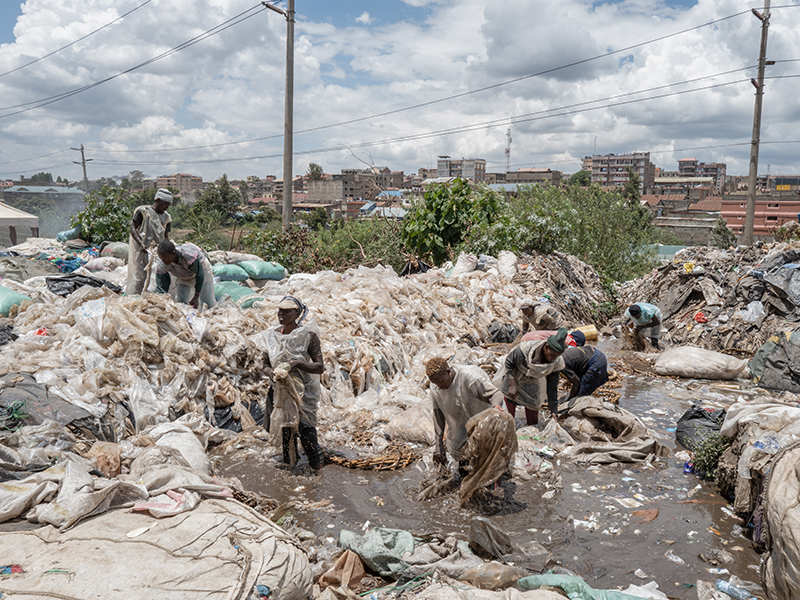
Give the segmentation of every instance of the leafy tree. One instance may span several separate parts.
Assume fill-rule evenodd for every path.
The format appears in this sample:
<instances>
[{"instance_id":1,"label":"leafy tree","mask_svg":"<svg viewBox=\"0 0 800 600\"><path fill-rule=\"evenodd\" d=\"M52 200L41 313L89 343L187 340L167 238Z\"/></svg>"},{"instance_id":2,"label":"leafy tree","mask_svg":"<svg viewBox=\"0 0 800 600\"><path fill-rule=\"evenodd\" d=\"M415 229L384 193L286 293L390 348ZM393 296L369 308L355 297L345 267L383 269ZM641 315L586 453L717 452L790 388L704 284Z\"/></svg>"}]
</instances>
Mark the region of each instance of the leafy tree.
<instances>
[{"instance_id":1,"label":"leafy tree","mask_svg":"<svg viewBox=\"0 0 800 600\"><path fill-rule=\"evenodd\" d=\"M126 176L129 181L132 189L140 189L143 187L145 174L139 170L133 170Z\"/></svg>"},{"instance_id":2,"label":"leafy tree","mask_svg":"<svg viewBox=\"0 0 800 600\"><path fill-rule=\"evenodd\" d=\"M581 169L583 170L578 171L571 176L569 180L569 185L588 186L591 184L591 174L589 171Z\"/></svg>"},{"instance_id":3,"label":"leafy tree","mask_svg":"<svg viewBox=\"0 0 800 600\"><path fill-rule=\"evenodd\" d=\"M104 185L100 190L91 193L85 196L85 209L72 217L71 222L72 227L80 224L82 228L81 237L94 244L98 244L104 241L127 241L134 208L143 203L138 196L120 188L112 188Z\"/></svg>"},{"instance_id":4,"label":"leafy tree","mask_svg":"<svg viewBox=\"0 0 800 600\"><path fill-rule=\"evenodd\" d=\"M328 213L323 207L317 207L311 213L306 216L305 221L306 223L311 229L316 231L321 229L325 229L329 221Z\"/></svg>"},{"instance_id":5,"label":"leafy tree","mask_svg":"<svg viewBox=\"0 0 800 600\"><path fill-rule=\"evenodd\" d=\"M737 234L732 229L727 226L727 220L720 216L719 216L710 235L710 241L711 245L722 248L728 248L737 244L738 238Z\"/></svg>"},{"instance_id":6,"label":"leafy tree","mask_svg":"<svg viewBox=\"0 0 800 600\"><path fill-rule=\"evenodd\" d=\"M193 213L198 214L204 212L210 212L217 211L223 215L225 220L231 214L238 211L242 201L240 192L233 186L229 182L226 173L223 176L214 182L208 184L204 190L199 194L197 201L193 208Z\"/></svg>"},{"instance_id":7,"label":"leafy tree","mask_svg":"<svg viewBox=\"0 0 800 600\"><path fill-rule=\"evenodd\" d=\"M429 185L422 198L416 201L402 222L401 233L403 242L407 248L422 258L429 258L437 265L450 258L466 237L471 227L481 224L491 225L500 211L501 203L500 196L487 188L472 189L465 179L457 178L451 184L442 183Z\"/></svg>"},{"instance_id":8,"label":"leafy tree","mask_svg":"<svg viewBox=\"0 0 800 600\"><path fill-rule=\"evenodd\" d=\"M35 174L30 178L31 182L41 184L49 184L53 183L53 179L51 173L40 172L40 173Z\"/></svg>"},{"instance_id":9,"label":"leafy tree","mask_svg":"<svg viewBox=\"0 0 800 600\"><path fill-rule=\"evenodd\" d=\"M58 175L56 182L58 183L62 183L62 178L59 176Z\"/></svg>"},{"instance_id":10,"label":"leafy tree","mask_svg":"<svg viewBox=\"0 0 800 600\"><path fill-rule=\"evenodd\" d=\"M641 180L637 172L632 167L628 167L627 171L628 175L628 179L625 183L623 187L622 197L626 198L632 201L638 202L641 198L641 194L640 190Z\"/></svg>"},{"instance_id":11,"label":"leafy tree","mask_svg":"<svg viewBox=\"0 0 800 600\"><path fill-rule=\"evenodd\" d=\"M306 175L307 179L312 180L319 180L323 179L324 173L323 167L316 163L310 163Z\"/></svg>"},{"instance_id":12,"label":"leafy tree","mask_svg":"<svg viewBox=\"0 0 800 600\"><path fill-rule=\"evenodd\" d=\"M131 181L127 178L129 177L123 177L119 186L123 189L127 190L131 190L132 186Z\"/></svg>"},{"instance_id":13,"label":"leafy tree","mask_svg":"<svg viewBox=\"0 0 800 600\"><path fill-rule=\"evenodd\" d=\"M249 197L249 188L248 184L244 181L239 183L238 189L242 199L243 203L247 204Z\"/></svg>"}]
</instances>

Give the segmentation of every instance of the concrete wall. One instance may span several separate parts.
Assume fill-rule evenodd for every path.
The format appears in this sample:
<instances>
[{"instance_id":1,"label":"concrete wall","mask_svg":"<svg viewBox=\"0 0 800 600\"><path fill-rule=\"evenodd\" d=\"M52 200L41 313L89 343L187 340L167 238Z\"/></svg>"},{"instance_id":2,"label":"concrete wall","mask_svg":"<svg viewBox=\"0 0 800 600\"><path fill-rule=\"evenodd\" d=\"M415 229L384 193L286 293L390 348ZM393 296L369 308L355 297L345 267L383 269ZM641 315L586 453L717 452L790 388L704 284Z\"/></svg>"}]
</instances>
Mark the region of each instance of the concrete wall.
<instances>
[{"instance_id":1,"label":"concrete wall","mask_svg":"<svg viewBox=\"0 0 800 600\"><path fill-rule=\"evenodd\" d=\"M710 234L715 224L716 219L688 218L663 217L655 219L656 225L670 230L684 245L708 245L710 241Z\"/></svg>"}]
</instances>

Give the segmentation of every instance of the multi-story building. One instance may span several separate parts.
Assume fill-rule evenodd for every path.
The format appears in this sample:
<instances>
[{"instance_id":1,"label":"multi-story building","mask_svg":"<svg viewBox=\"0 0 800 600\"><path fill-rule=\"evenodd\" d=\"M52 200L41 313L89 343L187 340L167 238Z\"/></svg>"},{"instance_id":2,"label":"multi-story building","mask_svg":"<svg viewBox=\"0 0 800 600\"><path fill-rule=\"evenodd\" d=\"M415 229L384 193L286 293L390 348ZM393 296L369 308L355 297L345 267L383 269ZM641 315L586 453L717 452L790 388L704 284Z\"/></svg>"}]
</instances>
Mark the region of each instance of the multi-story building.
<instances>
[{"instance_id":1,"label":"multi-story building","mask_svg":"<svg viewBox=\"0 0 800 600\"><path fill-rule=\"evenodd\" d=\"M678 159L678 176L682 178L699 177L713 177L714 181L714 188L717 194L721 194L725 192L726 173L726 163L703 163L694 158Z\"/></svg>"},{"instance_id":2,"label":"multi-story building","mask_svg":"<svg viewBox=\"0 0 800 600\"><path fill-rule=\"evenodd\" d=\"M344 193L344 181L341 179L320 179L316 180L312 179L307 182L309 203L329 203L341 201L345 198Z\"/></svg>"},{"instance_id":3,"label":"multi-story building","mask_svg":"<svg viewBox=\"0 0 800 600\"><path fill-rule=\"evenodd\" d=\"M195 192L200 191L204 188L202 177L194 176L189 174L179 173L177 174L160 176L156 178L156 184L157 188L165 188L169 187L177 189L181 197L185 200L190 202L195 199Z\"/></svg>"},{"instance_id":4,"label":"multi-story building","mask_svg":"<svg viewBox=\"0 0 800 600\"><path fill-rule=\"evenodd\" d=\"M591 156L582 158L582 168L592 173L592 183L597 183L603 186L623 186L628 179L628 169L632 169L638 174L641 184L639 188L643 191L652 186L655 178L655 165L650 162L650 152L634 152L621 155L612 154Z\"/></svg>"},{"instance_id":5,"label":"multi-story building","mask_svg":"<svg viewBox=\"0 0 800 600\"><path fill-rule=\"evenodd\" d=\"M485 181L486 177L486 161L483 159L466 159L454 160L447 156L439 156L437 163L437 178L458 177L476 182L476 183Z\"/></svg>"},{"instance_id":6,"label":"multi-story building","mask_svg":"<svg viewBox=\"0 0 800 600\"><path fill-rule=\"evenodd\" d=\"M556 186L560 185L562 173L558 171L547 168L521 168L516 171L510 171L505 174L504 182L510 184L539 183L545 183ZM498 180L497 183L504 183Z\"/></svg>"},{"instance_id":7,"label":"multi-story building","mask_svg":"<svg viewBox=\"0 0 800 600\"><path fill-rule=\"evenodd\" d=\"M800 191L800 176L775 176L769 178L769 184L770 188L779 191Z\"/></svg>"},{"instance_id":8,"label":"multi-story building","mask_svg":"<svg viewBox=\"0 0 800 600\"><path fill-rule=\"evenodd\" d=\"M757 195L754 216L754 224L753 235L762 238L772 236L777 228L789 221L796 221L800 212L800 197L794 192L774 192L769 195ZM723 196L721 204L721 216L727 220L727 225L737 234L743 233L746 216L747 194L737 194Z\"/></svg>"}]
</instances>

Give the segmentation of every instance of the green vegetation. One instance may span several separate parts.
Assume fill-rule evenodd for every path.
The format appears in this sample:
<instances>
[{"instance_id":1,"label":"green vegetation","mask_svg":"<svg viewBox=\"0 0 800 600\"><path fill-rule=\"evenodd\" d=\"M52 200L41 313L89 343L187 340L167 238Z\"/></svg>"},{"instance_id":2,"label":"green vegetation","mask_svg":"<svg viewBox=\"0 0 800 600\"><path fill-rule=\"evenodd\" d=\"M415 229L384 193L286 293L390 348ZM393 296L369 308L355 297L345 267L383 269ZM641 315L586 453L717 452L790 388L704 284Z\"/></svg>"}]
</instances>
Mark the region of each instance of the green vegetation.
<instances>
[{"instance_id":1,"label":"green vegetation","mask_svg":"<svg viewBox=\"0 0 800 600\"><path fill-rule=\"evenodd\" d=\"M640 185L641 187L641 180L637 172L632 167L628 167L627 171L628 175L628 179L623 186L622 197L632 201L638 202L641 198Z\"/></svg>"},{"instance_id":2,"label":"green vegetation","mask_svg":"<svg viewBox=\"0 0 800 600\"><path fill-rule=\"evenodd\" d=\"M726 249L737 244L738 237L734 231L727 226L727 220L720 216L717 220L714 227L711 232L710 237L710 244L714 246ZM776 240L778 237L776 234Z\"/></svg>"},{"instance_id":3,"label":"green vegetation","mask_svg":"<svg viewBox=\"0 0 800 600\"><path fill-rule=\"evenodd\" d=\"M91 193L85 196L85 209L71 218L71 226L82 225L81 237L94 244L98 244L104 241L127 241L133 212L136 206L145 203L137 194L133 194L121 188L112 188L104 185L100 190Z\"/></svg>"},{"instance_id":4,"label":"green vegetation","mask_svg":"<svg viewBox=\"0 0 800 600\"><path fill-rule=\"evenodd\" d=\"M696 474L701 475L707 479L714 479L717 472L720 457L731 444L731 440L723 436L718 432L708 432L704 430L699 432L701 439L690 448L694 456L694 469Z\"/></svg>"},{"instance_id":5,"label":"green vegetation","mask_svg":"<svg viewBox=\"0 0 800 600\"><path fill-rule=\"evenodd\" d=\"M322 180L324 173L323 167L316 163L310 163L306 174L306 178L312 180Z\"/></svg>"},{"instance_id":6,"label":"green vegetation","mask_svg":"<svg viewBox=\"0 0 800 600\"><path fill-rule=\"evenodd\" d=\"M591 183L591 173L586 170L580 170L571 176L568 182L570 186L578 185L579 186L589 186Z\"/></svg>"},{"instance_id":7,"label":"green vegetation","mask_svg":"<svg viewBox=\"0 0 800 600\"><path fill-rule=\"evenodd\" d=\"M223 222L226 222L231 214L239 211L242 201L241 193L228 181L226 173L220 178L213 183L209 183L199 196L196 202L192 208L192 212L196 215L210 212L217 211L223 215Z\"/></svg>"},{"instance_id":8,"label":"green vegetation","mask_svg":"<svg viewBox=\"0 0 800 600\"><path fill-rule=\"evenodd\" d=\"M316 231L323 229L325 229L329 222L329 218L327 212L324 208L319 207L305 216L305 221L309 228Z\"/></svg>"}]
</instances>

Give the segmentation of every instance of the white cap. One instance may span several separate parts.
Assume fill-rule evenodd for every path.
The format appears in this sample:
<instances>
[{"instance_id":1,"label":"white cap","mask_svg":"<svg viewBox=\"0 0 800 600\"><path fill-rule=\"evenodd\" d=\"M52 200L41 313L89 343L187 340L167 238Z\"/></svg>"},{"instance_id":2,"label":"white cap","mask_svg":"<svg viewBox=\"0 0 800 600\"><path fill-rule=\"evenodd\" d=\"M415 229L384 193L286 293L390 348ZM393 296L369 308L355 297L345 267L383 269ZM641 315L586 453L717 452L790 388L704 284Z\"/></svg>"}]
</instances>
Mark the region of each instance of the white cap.
<instances>
[{"instance_id":1,"label":"white cap","mask_svg":"<svg viewBox=\"0 0 800 600\"><path fill-rule=\"evenodd\" d=\"M173 202L173 196L168 190L164 188L159 188L153 200L160 200L170 204Z\"/></svg>"}]
</instances>

